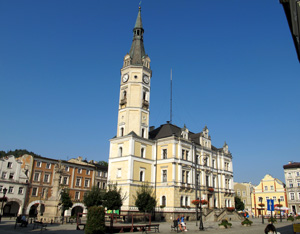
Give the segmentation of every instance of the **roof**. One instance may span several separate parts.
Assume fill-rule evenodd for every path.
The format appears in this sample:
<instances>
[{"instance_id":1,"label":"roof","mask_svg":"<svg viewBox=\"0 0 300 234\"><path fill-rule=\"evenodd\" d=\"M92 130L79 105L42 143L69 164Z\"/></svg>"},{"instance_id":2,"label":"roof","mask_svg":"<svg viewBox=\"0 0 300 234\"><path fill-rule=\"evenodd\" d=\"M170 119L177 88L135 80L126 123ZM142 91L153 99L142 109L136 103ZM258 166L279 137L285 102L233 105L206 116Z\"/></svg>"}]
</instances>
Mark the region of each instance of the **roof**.
<instances>
[{"instance_id":1,"label":"roof","mask_svg":"<svg viewBox=\"0 0 300 234\"><path fill-rule=\"evenodd\" d=\"M155 140L173 136L180 137L181 137L181 134L184 128L181 128L168 122L165 124L164 124L157 128L149 132L149 139L151 139ZM189 132L188 135L188 139L189 141L193 141L196 144L201 145L200 142L200 136L202 136L202 132L198 133ZM211 144L211 149L215 151L221 151L224 149L222 148L217 148L212 145Z\"/></svg>"},{"instance_id":2,"label":"roof","mask_svg":"<svg viewBox=\"0 0 300 234\"><path fill-rule=\"evenodd\" d=\"M134 30L133 28L134 35L131 47L129 54L131 59L131 64L134 65L143 65L143 61L142 60L146 55L143 42L143 36L144 30L142 25L141 12L141 7L139 7L139 10L135 25Z\"/></svg>"},{"instance_id":3,"label":"roof","mask_svg":"<svg viewBox=\"0 0 300 234\"><path fill-rule=\"evenodd\" d=\"M299 168L300 168L300 162L292 162L283 166L284 169Z\"/></svg>"}]
</instances>

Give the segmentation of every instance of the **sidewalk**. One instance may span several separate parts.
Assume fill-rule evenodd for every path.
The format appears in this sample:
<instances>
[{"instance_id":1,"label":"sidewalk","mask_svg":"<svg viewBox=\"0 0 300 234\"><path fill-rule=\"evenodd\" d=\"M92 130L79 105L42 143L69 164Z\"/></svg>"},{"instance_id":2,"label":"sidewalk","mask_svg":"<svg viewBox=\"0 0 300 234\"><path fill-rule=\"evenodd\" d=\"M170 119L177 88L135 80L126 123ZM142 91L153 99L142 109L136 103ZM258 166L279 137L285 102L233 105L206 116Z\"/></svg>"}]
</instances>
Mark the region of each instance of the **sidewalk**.
<instances>
[{"instance_id":1,"label":"sidewalk","mask_svg":"<svg viewBox=\"0 0 300 234\"><path fill-rule=\"evenodd\" d=\"M253 222L252 226L248 227L242 226L240 222L232 222L232 228L228 229L219 229L218 223L212 222L203 222L205 231L199 231L199 221L197 227L195 221L187 221L187 227L188 231L183 233L211 233L242 234L263 234L265 228L267 224L267 219L263 225L260 219L251 219ZM0 227L0 234L26 234L30 233L35 234L41 233L50 234L84 234L84 230L76 230L76 224L62 224L64 225L56 224L48 224L47 229L42 231L39 229L32 230L34 224L29 224L28 227L24 228L18 225L16 229L14 229L15 219L3 218ZM284 220L282 223L279 221L274 225L281 234L293 234L292 223ZM165 222L152 222L160 224L160 233L177 233L171 230L171 223ZM141 234L143 232L137 232Z\"/></svg>"}]
</instances>

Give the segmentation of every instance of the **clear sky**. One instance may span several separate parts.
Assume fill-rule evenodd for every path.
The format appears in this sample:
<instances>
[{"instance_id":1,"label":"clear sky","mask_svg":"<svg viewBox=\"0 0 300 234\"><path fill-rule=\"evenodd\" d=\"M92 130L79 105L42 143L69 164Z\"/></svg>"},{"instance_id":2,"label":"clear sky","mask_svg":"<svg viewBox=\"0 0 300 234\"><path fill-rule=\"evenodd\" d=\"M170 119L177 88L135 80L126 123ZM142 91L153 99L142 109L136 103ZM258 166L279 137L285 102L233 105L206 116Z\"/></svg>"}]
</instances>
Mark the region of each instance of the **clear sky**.
<instances>
[{"instance_id":1,"label":"clear sky","mask_svg":"<svg viewBox=\"0 0 300 234\"><path fill-rule=\"evenodd\" d=\"M279 0L254 0L250 1L228 0L205 1L201 0L142 0L142 18L145 31L144 38L145 49L150 58L153 75L151 83L150 124L157 127L169 120L169 85L171 67L173 72L173 123L181 127L185 124L191 132L200 132L207 124L214 146L221 148L226 141L233 156L234 181L257 183L267 173L284 181L283 165L291 161L300 161L299 145L300 139L300 81L299 64L286 18ZM108 161L109 139L116 136L120 78L120 72L125 54L129 52L140 0L89 1L77 0L29 0L0 1L0 108L0 150L27 149L48 158L68 159L80 156L89 160Z\"/></svg>"}]
</instances>

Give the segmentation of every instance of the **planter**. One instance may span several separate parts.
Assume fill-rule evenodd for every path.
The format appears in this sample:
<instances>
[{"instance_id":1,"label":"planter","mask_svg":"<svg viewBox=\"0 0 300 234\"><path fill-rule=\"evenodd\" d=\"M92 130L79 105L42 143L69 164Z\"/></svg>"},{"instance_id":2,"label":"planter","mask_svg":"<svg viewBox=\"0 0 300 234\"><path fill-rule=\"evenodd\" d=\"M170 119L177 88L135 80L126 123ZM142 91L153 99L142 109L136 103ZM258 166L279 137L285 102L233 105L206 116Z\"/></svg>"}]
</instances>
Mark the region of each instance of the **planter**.
<instances>
[{"instance_id":1,"label":"planter","mask_svg":"<svg viewBox=\"0 0 300 234\"><path fill-rule=\"evenodd\" d=\"M250 224L243 224L244 227L248 227L252 225Z\"/></svg>"}]
</instances>

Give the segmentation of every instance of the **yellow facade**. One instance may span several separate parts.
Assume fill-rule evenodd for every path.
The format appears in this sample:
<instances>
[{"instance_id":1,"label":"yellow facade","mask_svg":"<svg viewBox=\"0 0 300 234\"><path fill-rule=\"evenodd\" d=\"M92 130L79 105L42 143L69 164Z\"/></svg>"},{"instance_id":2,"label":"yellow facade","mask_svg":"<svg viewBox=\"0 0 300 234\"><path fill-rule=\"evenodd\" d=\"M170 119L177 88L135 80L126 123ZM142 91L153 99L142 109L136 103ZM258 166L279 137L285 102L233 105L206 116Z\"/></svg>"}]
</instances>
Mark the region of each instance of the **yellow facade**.
<instances>
[{"instance_id":1,"label":"yellow facade","mask_svg":"<svg viewBox=\"0 0 300 234\"><path fill-rule=\"evenodd\" d=\"M261 214L265 215L271 213L267 211L267 200L271 199L274 200L274 204L275 206L280 204L284 207L287 207L286 193L285 184L281 181L279 179L273 178L271 175L267 174L265 176L258 185L254 187L253 192L251 197L252 203L252 209L255 215L256 216L260 216Z\"/></svg>"}]
</instances>

